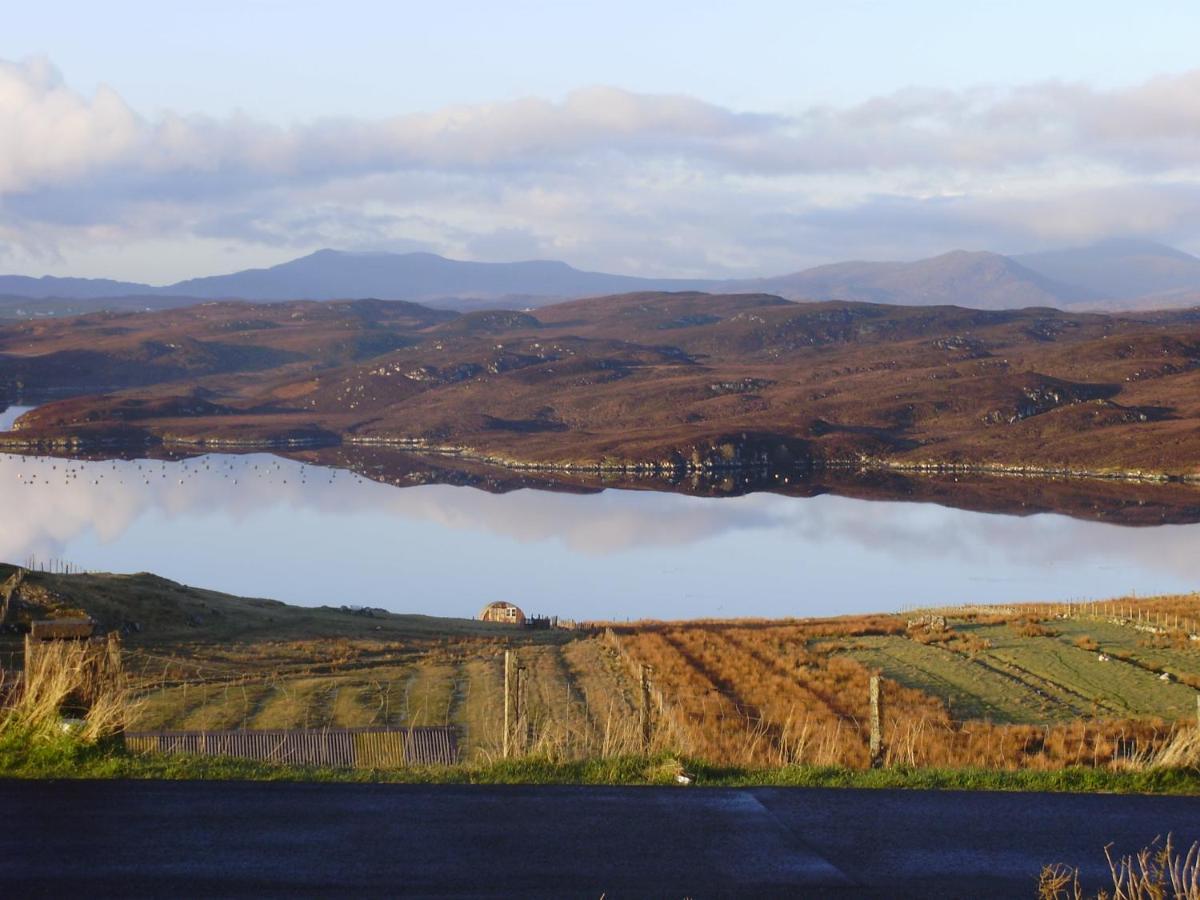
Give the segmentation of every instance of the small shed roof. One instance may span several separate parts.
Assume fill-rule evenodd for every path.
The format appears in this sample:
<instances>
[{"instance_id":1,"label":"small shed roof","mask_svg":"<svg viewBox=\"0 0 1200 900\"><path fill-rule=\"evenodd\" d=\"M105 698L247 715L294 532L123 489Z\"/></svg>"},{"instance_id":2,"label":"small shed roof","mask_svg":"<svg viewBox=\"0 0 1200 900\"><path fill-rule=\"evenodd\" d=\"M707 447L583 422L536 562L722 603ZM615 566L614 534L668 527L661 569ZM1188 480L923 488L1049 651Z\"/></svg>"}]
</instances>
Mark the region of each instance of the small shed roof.
<instances>
[{"instance_id":1,"label":"small shed roof","mask_svg":"<svg viewBox=\"0 0 1200 900\"><path fill-rule=\"evenodd\" d=\"M67 618L48 620L36 620L31 624L30 637L36 640L69 639L74 638L87 638L93 635L96 623L90 618Z\"/></svg>"}]
</instances>

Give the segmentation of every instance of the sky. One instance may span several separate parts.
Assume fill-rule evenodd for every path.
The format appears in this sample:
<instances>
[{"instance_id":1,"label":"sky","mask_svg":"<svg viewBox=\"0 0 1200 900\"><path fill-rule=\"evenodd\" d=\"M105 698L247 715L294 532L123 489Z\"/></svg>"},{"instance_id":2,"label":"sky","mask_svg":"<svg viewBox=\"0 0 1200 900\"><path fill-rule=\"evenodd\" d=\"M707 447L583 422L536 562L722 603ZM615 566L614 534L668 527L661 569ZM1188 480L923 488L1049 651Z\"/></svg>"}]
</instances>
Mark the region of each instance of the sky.
<instances>
[{"instance_id":1,"label":"sky","mask_svg":"<svg viewBox=\"0 0 1200 900\"><path fill-rule=\"evenodd\" d=\"M1143 237L1200 252L1200 9L1192 2L752 2L361 2L320 3L259 0L154 2L6 4L0 36L0 272L124 278L159 283L283 261L317 249L429 251L467 260L561 259L582 268L661 277L775 275L839 259L912 259L957 248L1023 252L1116 237Z\"/></svg>"}]
</instances>

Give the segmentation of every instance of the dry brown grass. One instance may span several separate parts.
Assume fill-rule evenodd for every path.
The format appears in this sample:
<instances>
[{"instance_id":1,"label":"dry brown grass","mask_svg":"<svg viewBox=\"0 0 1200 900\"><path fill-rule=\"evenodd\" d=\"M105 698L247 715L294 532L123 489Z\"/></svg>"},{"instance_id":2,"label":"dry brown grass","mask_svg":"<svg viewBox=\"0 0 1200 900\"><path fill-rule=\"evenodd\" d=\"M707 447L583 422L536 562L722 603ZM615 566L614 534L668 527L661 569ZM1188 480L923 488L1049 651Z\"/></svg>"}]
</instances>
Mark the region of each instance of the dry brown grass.
<instances>
[{"instance_id":1,"label":"dry brown grass","mask_svg":"<svg viewBox=\"0 0 1200 900\"><path fill-rule=\"evenodd\" d=\"M964 633L948 627L940 630L909 629L906 636L921 644L942 646L949 650L968 655L973 655L991 648L991 641L974 634ZM1030 623L1027 627L1035 630L1033 634L1053 634L1047 630L1040 630L1040 626Z\"/></svg>"},{"instance_id":2,"label":"dry brown grass","mask_svg":"<svg viewBox=\"0 0 1200 900\"><path fill-rule=\"evenodd\" d=\"M1200 727L1189 726L1180 728L1167 743L1158 750L1148 762L1149 767L1162 768L1200 768Z\"/></svg>"},{"instance_id":3,"label":"dry brown grass","mask_svg":"<svg viewBox=\"0 0 1200 900\"><path fill-rule=\"evenodd\" d=\"M515 720L511 724L510 756L534 756L556 762L639 753L644 750L637 707L631 696L621 658L598 638L587 636L562 648L551 645L513 647L521 682ZM504 743L503 653L494 651L489 656L464 659L451 720L462 729L464 751L471 760L488 763L502 759ZM655 745L661 748L669 744L664 740Z\"/></svg>"},{"instance_id":4,"label":"dry brown grass","mask_svg":"<svg viewBox=\"0 0 1200 900\"><path fill-rule=\"evenodd\" d=\"M1100 900L1200 900L1200 842L1194 843L1181 855L1173 845L1172 835L1168 835L1165 842L1156 841L1136 854L1113 858L1110 846L1104 850L1112 881L1111 894L1106 889L1089 896L1082 887L1078 870L1063 864L1048 865L1042 869L1038 884L1039 900L1085 900L1090 896Z\"/></svg>"},{"instance_id":5,"label":"dry brown grass","mask_svg":"<svg viewBox=\"0 0 1200 900\"><path fill-rule=\"evenodd\" d=\"M1034 620L1030 619L1017 623L1010 623L1010 625L1017 634L1024 637L1052 637L1057 636L1058 632L1051 628L1045 626Z\"/></svg>"},{"instance_id":6,"label":"dry brown grass","mask_svg":"<svg viewBox=\"0 0 1200 900\"><path fill-rule=\"evenodd\" d=\"M581 697L589 719L599 755L603 757L640 752L642 748L641 727L633 727L635 722L640 726L636 679L628 670L619 650L600 637L589 637L566 644L562 649L562 657L572 683Z\"/></svg>"},{"instance_id":7,"label":"dry brown grass","mask_svg":"<svg viewBox=\"0 0 1200 900\"><path fill-rule=\"evenodd\" d=\"M654 681L676 719L682 752L729 764L836 764L858 767L866 766L869 669L844 654L846 643L818 636L827 631L804 624L770 625L733 623L721 628L712 622L695 627L683 623L624 630L618 641L632 660L654 666ZM939 698L885 678L883 682L885 763L889 765L1008 769L1054 769L1070 766L1137 768L1148 766L1177 738L1178 726L1155 718L1082 719L1055 725L1012 725L979 720L955 721ZM934 635L949 635L948 650L965 653L973 635L942 631ZM851 633L859 629L843 622L838 630Z\"/></svg>"},{"instance_id":8,"label":"dry brown grass","mask_svg":"<svg viewBox=\"0 0 1200 900\"><path fill-rule=\"evenodd\" d=\"M123 731L135 711L123 670L120 642L116 635L110 635L107 641L61 641L33 644L26 667L26 674L14 695L14 702L0 712L0 733L12 730L22 731L32 736L45 736L61 730L64 716L82 721L76 733L84 741L93 741Z\"/></svg>"},{"instance_id":9,"label":"dry brown grass","mask_svg":"<svg viewBox=\"0 0 1200 900\"><path fill-rule=\"evenodd\" d=\"M793 625L773 626L688 627L682 626L625 632L618 640L633 661L653 666L655 683L674 717L683 750L709 759L738 764L803 764L864 766L867 760L866 701L870 672L856 661L835 652L842 645L815 637L829 631ZM890 682L886 688L891 706L902 715L919 708L927 716L949 721L940 702ZM837 629L846 633L864 633L844 623Z\"/></svg>"},{"instance_id":10,"label":"dry brown grass","mask_svg":"<svg viewBox=\"0 0 1200 900\"><path fill-rule=\"evenodd\" d=\"M746 717L729 697L724 694L683 656L675 645L657 631L643 631L618 638L622 652L628 655L631 665L646 664L653 668L652 680L664 699L659 721L665 724L683 752L706 757L744 761L752 753L753 737L748 732Z\"/></svg>"}]
</instances>

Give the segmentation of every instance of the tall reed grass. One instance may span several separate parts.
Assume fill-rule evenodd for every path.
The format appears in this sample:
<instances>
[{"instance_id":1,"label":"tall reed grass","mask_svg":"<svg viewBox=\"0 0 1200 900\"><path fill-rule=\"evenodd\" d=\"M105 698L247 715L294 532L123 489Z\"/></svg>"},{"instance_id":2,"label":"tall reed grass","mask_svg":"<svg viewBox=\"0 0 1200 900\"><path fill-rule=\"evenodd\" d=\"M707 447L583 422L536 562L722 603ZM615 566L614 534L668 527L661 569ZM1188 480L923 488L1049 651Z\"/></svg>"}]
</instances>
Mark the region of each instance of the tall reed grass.
<instances>
[{"instance_id":1,"label":"tall reed grass","mask_svg":"<svg viewBox=\"0 0 1200 900\"><path fill-rule=\"evenodd\" d=\"M16 681L5 706L0 709L0 738L39 739L69 733L88 743L122 732L134 711L123 670L120 639L115 634L103 641L59 641L28 644L24 676Z\"/></svg>"}]
</instances>

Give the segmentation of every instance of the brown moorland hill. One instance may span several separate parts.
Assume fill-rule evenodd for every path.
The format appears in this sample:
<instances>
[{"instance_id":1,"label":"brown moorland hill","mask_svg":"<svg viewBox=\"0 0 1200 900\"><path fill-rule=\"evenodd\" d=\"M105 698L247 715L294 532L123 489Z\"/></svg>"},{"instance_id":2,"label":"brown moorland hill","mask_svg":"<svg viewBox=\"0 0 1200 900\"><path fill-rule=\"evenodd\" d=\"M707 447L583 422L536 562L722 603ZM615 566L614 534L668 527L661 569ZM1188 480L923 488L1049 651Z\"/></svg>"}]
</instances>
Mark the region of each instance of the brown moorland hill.
<instances>
[{"instance_id":1,"label":"brown moorland hill","mask_svg":"<svg viewBox=\"0 0 1200 900\"><path fill-rule=\"evenodd\" d=\"M1200 319L1190 311L1128 315L1070 314L1050 309L984 311L948 306L902 307L848 302L792 303L770 295L709 295L690 292L633 294L573 301L526 312L488 311L461 316L405 303L366 301L264 305L218 303L152 313L97 315L0 327L0 389L12 396L81 395L28 412L3 440L10 447L160 442L211 447L298 444L385 444L445 451L511 465L677 470L761 464L1027 469L1136 477L1200 477Z\"/></svg>"}]
</instances>

